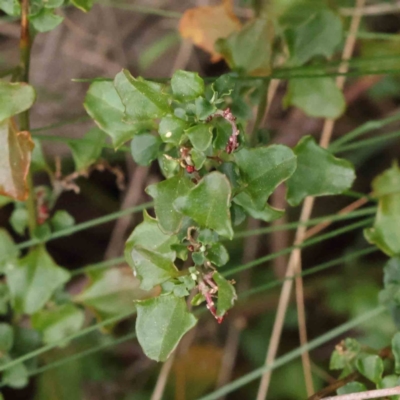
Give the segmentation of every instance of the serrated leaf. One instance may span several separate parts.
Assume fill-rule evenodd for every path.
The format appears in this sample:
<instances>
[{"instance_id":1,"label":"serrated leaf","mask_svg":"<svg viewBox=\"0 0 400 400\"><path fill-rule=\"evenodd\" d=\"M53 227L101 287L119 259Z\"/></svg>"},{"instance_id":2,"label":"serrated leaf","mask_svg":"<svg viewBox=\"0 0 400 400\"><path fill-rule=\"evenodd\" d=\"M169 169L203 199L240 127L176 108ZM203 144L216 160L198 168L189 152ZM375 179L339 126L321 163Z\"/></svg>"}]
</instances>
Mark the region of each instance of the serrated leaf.
<instances>
[{"instance_id":1,"label":"serrated leaf","mask_svg":"<svg viewBox=\"0 0 400 400\"><path fill-rule=\"evenodd\" d=\"M3 354L10 351L12 349L14 340L14 335L12 326L6 323L2 322L0 324L0 353Z\"/></svg>"},{"instance_id":2,"label":"serrated leaf","mask_svg":"<svg viewBox=\"0 0 400 400\"><path fill-rule=\"evenodd\" d=\"M332 11L328 9L323 9L312 14L301 24L290 28L285 32L291 57L289 61L290 65L303 65L316 56L324 56L329 59L342 41L343 32L342 23L340 17Z\"/></svg>"},{"instance_id":3,"label":"serrated leaf","mask_svg":"<svg viewBox=\"0 0 400 400\"><path fill-rule=\"evenodd\" d=\"M29 109L33 104L35 100L36 96L34 88L32 86L25 83L14 83L4 82L0 81L0 122L6 119Z\"/></svg>"},{"instance_id":4,"label":"serrated leaf","mask_svg":"<svg viewBox=\"0 0 400 400\"><path fill-rule=\"evenodd\" d=\"M157 298L136 302L137 311L136 330L138 340L146 355L150 358L157 361L165 361L175 349L183 335L193 327L197 321L195 317L187 311L185 300L172 294L162 295Z\"/></svg>"},{"instance_id":5,"label":"serrated leaf","mask_svg":"<svg viewBox=\"0 0 400 400\"><path fill-rule=\"evenodd\" d=\"M171 205L178 197L186 195L190 189L194 186L190 179L185 176L176 175L176 176L156 184L151 185L146 188L146 191L154 200L156 216L161 230L168 234L173 234L178 232L182 223L183 215L175 210Z\"/></svg>"},{"instance_id":6,"label":"serrated leaf","mask_svg":"<svg viewBox=\"0 0 400 400\"><path fill-rule=\"evenodd\" d=\"M134 137L131 142L131 148L132 156L136 163L143 166L147 166L158 157L161 141L159 137L154 135L144 133L146 134L141 134Z\"/></svg>"},{"instance_id":7,"label":"serrated leaf","mask_svg":"<svg viewBox=\"0 0 400 400\"><path fill-rule=\"evenodd\" d=\"M30 133L26 131L16 132L7 119L0 123L0 195L4 195L20 201L25 201L29 194L28 186L26 181L29 170L33 145Z\"/></svg>"},{"instance_id":8,"label":"serrated leaf","mask_svg":"<svg viewBox=\"0 0 400 400\"><path fill-rule=\"evenodd\" d=\"M73 5L79 9L85 12L90 11L93 5L93 0L71 0Z\"/></svg>"},{"instance_id":9,"label":"serrated leaf","mask_svg":"<svg viewBox=\"0 0 400 400\"><path fill-rule=\"evenodd\" d=\"M351 163L346 160L334 157L329 151L319 146L311 136L307 136L302 138L293 150L297 158L297 168L291 177L287 180L286 184L288 188L286 198L291 206L297 206L306 196L317 196L341 194L350 188L355 178L354 168Z\"/></svg>"},{"instance_id":10,"label":"serrated leaf","mask_svg":"<svg viewBox=\"0 0 400 400\"><path fill-rule=\"evenodd\" d=\"M55 290L68 281L70 277L70 273L57 265L42 245L29 252L27 256L17 261L8 264L5 272L7 277L7 282L10 292L13 306L16 313L23 314L32 314L41 309L51 297Z\"/></svg>"},{"instance_id":11,"label":"serrated leaf","mask_svg":"<svg viewBox=\"0 0 400 400\"><path fill-rule=\"evenodd\" d=\"M400 232L399 228L400 224L400 168L395 164L390 168L373 180L372 185L374 195L378 200L378 208L373 228L364 229L364 235L368 242L374 244L387 254L392 257L400 254Z\"/></svg>"},{"instance_id":12,"label":"serrated leaf","mask_svg":"<svg viewBox=\"0 0 400 400\"><path fill-rule=\"evenodd\" d=\"M185 196L178 198L173 204L174 208L178 211L188 216L198 223L201 227L212 229L222 236L233 238L233 232L229 210L231 198L231 188L228 180L225 175L218 172L212 172L207 175Z\"/></svg>"},{"instance_id":13,"label":"serrated leaf","mask_svg":"<svg viewBox=\"0 0 400 400\"><path fill-rule=\"evenodd\" d=\"M111 137L115 148L119 147L127 141L133 138L135 134L139 133L147 129L151 129L154 124L152 121L137 121L128 123L124 121L125 109L119 96L112 82L105 82L99 81L91 84L85 98L84 105L87 112L100 128Z\"/></svg>"},{"instance_id":14,"label":"serrated leaf","mask_svg":"<svg viewBox=\"0 0 400 400\"><path fill-rule=\"evenodd\" d=\"M253 149L243 149L235 153L235 157L245 186L243 192L248 195L247 201L239 201L240 205L244 204L249 207L260 211L265 209L267 200L278 185L290 177L296 169L296 156L290 148L282 145L272 145L267 147L261 147Z\"/></svg>"},{"instance_id":15,"label":"serrated leaf","mask_svg":"<svg viewBox=\"0 0 400 400\"><path fill-rule=\"evenodd\" d=\"M161 119L159 126L159 130L158 131L163 142L167 143L171 143L179 146L184 131L187 127L187 122L172 115L167 115Z\"/></svg>"},{"instance_id":16,"label":"serrated leaf","mask_svg":"<svg viewBox=\"0 0 400 400\"><path fill-rule=\"evenodd\" d=\"M52 30L62 23L64 19L63 17L56 14L54 12L52 9L42 8L38 13L29 17L30 22L36 31L44 33Z\"/></svg>"},{"instance_id":17,"label":"serrated leaf","mask_svg":"<svg viewBox=\"0 0 400 400\"><path fill-rule=\"evenodd\" d=\"M77 171L83 171L93 164L98 160L100 156L105 143L106 136L104 131L98 128L93 128L82 138L78 140L70 141L68 144L71 149L75 165Z\"/></svg>"},{"instance_id":18,"label":"serrated leaf","mask_svg":"<svg viewBox=\"0 0 400 400\"><path fill-rule=\"evenodd\" d=\"M179 24L179 31L182 37L190 39L194 44L210 54L212 63L221 60L221 55L215 50L215 43L218 39L228 37L231 33L239 30L241 26L240 22L233 12L231 0L224 0L221 5L211 6L205 6L189 9L184 12Z\"/></svg>"},{"instance_id":19,"label":"serrated leaf","mask_svg":"<svg viewBox=\"0 0 400 400\"><path fill-rule=\"evenodd\" d=\"M162 117L170 112L170 108L167 95L163 93L164 87L160 84L153 82L147 81L141 78L135 79L127 70L123 70L117 74L114 80L114 85L125 107L125 114L134 121L151 120Z\"/></svg>"},{"instance_id":20,"label":"serrated leaf","mask_svg":"<svg viewBox=\"0 0 400 400\"><path fill-rule=\"evenodd\" d=\"M239 32L235 32L225 39L221 39L216 42L216 50L221 53L228 64L230 68L234 69L244 74L259 76L269 75L271 71L271 55L273 36L273 32L272 25L265 19L254 19L246 24ZM261 52L259 43L263 44Z\"/></svg>"},{"instance_id":21,"label":"serrated leaf","mask_svg":"<svg viewBox=\"0 0 400 400\"><path fill-rule=\"evenodd\" d=\"M198 74L198 73L181 70L177 70L173 75L171 79L171 85L172 91L175 97L183 101L188 101L193 100L204 93L204 82L202 78Z\"/></svg>"},{"instance_id":22,"label":"serrated leaf","mask_svg":"<svg viewBox=\"0 0 400 400\"><path fill-rule=\"evenodd\" d=\"M185 131L188 136L190 141L195 149L199 151L204 151L210 146L212 139L212 131L211 133L212 127L207 124L197 124Z\"/></svg>"},{"instance_id":23,"label":"serrated leaf","mask_svg":"<svg viewBox=\"0 0 400 400\"><path fill-rule=\"evenodd\" d=\"M286 105L292 105L299 108L310 117L335 119L341 116L345 109L346 103L342 92L337 87L334 80L329 77L314 77L312 78L294 78L289 80L288 90L284 100Z\"/></svg>"},{"instance_id":24,"label":"serrated leaf","mask_svg":"<svg viewBox=\"0 0 400 400\"><path fill-rule=\"evenodd\" d=\"M220 274L214 271L213 278L218 287L217 316L221 317L231 308L232 308L237 298L236 292L234 286L228 281Z\"/></svg>"},{"instance_id":25,"label":"serrated leaf","mask_svg":"<svg viewBox=\"0 0 400 400\"><path fill-rule=\"evenodd\" d=\"M83 311L77 307L71 304L64 304L53 309L41 310L33 315L31 318L32 327L42 333L43 337L43 342L47 344L59 341L77 332L82 328L85 319Z\"/></svg>"},{"instance_id":26,"label":"serrated leaf","mask_svg":"<svg viewBox=\"0 0 400 400\"><path fill-rule=\"evenodd\" d=\"M369 355L367 356L361 357L357 360L356 365L358 371L368 379L376 384L381 380L384 368L382 359L376 355Z\"/></svg>"},{"instance_id":27,"label":"serrated leaf","mask_svg":"<svg viewBox=\"0 0 400 400\"><path fill-rule=\"evenodd\" d=\"M349 383L338 389L337 389L336 393L339 395L343 395L348 394L362 392L366 391L367 389L365 385L359 382L349 382Z\"/></svg>"},{"instance_id":28,"label":"serrated leaf","mask_svg":"<svg viewBox=\"0 0 400 400\"><path fill-rule=\"evenodd\" d=\"M229 260L229 255L226 249L221 243L217 242L218 243L213 243L208 249L206 253L206 256L209 261L213 264L219 267L225 265Z\"/></svg>"},{"instance_id":29,"label":"serrated leaf","mask_svg":"<svg viewBox=\"0 0 400 400\"><path fill-rule=\"evenodd\" d=\"M54 231L59 231L72 227L75 223L75 219L65 210L58 210L51 219L50 222L51 226Z\"/></svg>"}]
</instances>

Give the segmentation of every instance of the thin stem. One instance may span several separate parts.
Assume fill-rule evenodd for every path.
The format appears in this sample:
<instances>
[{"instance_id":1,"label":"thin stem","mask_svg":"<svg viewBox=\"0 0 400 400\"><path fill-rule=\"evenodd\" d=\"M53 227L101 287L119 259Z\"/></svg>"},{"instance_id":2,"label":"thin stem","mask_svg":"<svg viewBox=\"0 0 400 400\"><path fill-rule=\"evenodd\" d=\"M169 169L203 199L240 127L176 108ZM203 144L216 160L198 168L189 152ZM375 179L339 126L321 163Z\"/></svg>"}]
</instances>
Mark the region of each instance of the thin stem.
<instances>
[{"instance_id":1,"label":"thin stem","mask_svg":"<svg viewBox=\"0 0 400 400\"><path fill-rule=\"evenodd\" d=\"M370 399L383 398L388 397L394 395L400 395L400 386L395 387L383 389L373 390L363 392L347 394L343 395L336 396L332 396L321 399L323 400L365 400Z\"/></svg>"}]
</instances>

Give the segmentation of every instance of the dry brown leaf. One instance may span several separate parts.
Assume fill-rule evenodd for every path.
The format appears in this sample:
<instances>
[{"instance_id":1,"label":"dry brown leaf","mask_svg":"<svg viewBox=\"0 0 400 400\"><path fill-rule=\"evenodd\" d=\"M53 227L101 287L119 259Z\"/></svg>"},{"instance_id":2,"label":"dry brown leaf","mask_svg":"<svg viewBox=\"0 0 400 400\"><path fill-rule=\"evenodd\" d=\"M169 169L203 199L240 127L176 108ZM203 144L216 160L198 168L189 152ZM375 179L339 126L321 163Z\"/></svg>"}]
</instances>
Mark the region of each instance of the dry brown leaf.
<instances>
[{"instance_id":1,"label":"dry brown leaf","mask_svg":"<svg viewBox=\"0 0 400 400\"><path fill-rule=\"evenodd\" d=\"M218 62L222 57L214 48L215 43L218 39L227 37L232 33L241 29L241 24L239 20L233 12L231 0L224 0L221 5L215 6L209 6L199 7L187 10L183 15L180 21L179 30L182 37L190 39L194 44L211 54L211 62Z\"/></svg>"},{"instance_id":2,"label":"dry brown leaf","mask_svg":"<svg viewBox=\"0 0 400 400\"><path fill-rule=\"evenodd\" d=\"M27 177L29 170L31 160L31 156L34 144L28 131L17 132L11 124L9 119L0 122L0 195L7 196L19 201L25 201L29 195L29 191L27 183Z\"/></svg>"}]
</instances>

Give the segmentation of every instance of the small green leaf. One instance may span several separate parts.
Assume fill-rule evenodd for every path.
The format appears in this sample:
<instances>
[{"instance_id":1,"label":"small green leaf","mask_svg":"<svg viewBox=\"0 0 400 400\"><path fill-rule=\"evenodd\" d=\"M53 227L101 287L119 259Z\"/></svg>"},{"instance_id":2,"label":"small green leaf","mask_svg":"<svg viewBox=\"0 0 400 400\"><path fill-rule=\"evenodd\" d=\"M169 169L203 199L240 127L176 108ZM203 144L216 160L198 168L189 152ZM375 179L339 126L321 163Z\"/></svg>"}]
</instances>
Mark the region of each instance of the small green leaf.
<instances>
[{"instance_id":1,"label":"small green leaf","mask_svg":"<svg viewBox=\"0 0 400 400\"><path fill-rule=\"evenodd\" d=\"M350 188L355 178L354 168L351 163L346 160L334 157L331 153L317 144L312 136L307 136L302 138L293 150L297 158L297 167L294 173L286 182L288 189L286 198L291 206L297 206L306 196L318 196L339 194Z\"/></svg>"},{"instance_id":2,"label":"small green leaf","mask_svg":"<svg viewBox=\"0 0 400 400\"><path fill-rule=\"evenodd\" d=\"M235 157L245 186L244 192L249 196L248 202L240 201L240 205L246 204L251 203L251 208L260 210L264 210L268 198L278 185L290 177L296 169L296 157L290 148L282 145L273 145L266 147L260 147L253 149L243 149L235 153Z\"/></svg>"},{"instance_id":3,"label":"small green leaf","mask_svg":"<svg viewBox=\"0 0 400 400\"><path fill-rule=\"evenodd\" d=\"M354 371L355 365L354 365L361 351L361 346L356 340L351 338L348 338L341 342L333 352L331 356L329 368L333 370L339 370L343 369L351 372Z\"/></svg>"},{"instance_id":4,"label":"small green leaf","mask_svg":"<svg viewBox=\"0 0 400 400\"><path fill-rule=\"evenodd\" d=\"M10 217L9 221L14 231L20 235L24 235L26 229L28 225L28 212L26 208L20 207L16 207L13 211Z\"/></svg>"},{"instance_id":5,"label":"small green leaf","mask_svg":"<svg viewBox=\"0 0 400 400\"><path fill-rule=\"evenodd\" d=\"M42 333L43 337L43 342L47 344L59 341L79 331L82 327L84 323L84 313L82 310L71 304L65 304L54 308L40 311L34 314L31 319L32 327Z\"/></svg>"},{"instance_id":6,"label":"small green leaf","mask_svg":"<svg viewBox=\"0 0 400 400\"><path fill-rule=\"evenodd\" d=\"M357 382L349 382L349 383L338 389L337 389L336 393L339 395L343 395L347 394L363 392L367 390L366 386L364 384Z\"/></svg>"},{"instance_id":7,"label":"small green leaf","mask_svg":"<svg viewBox=\"0 0 400 400\"><path fill-rule=\"evenodd\" d=\"M236 196L234 197L233 201L237 204L241 206L244 211L252 217L256 219L262 220L266 222L271 222L280 218L284 215L284 210L280 210L272 207L267 203L265 204L264 209L260 210L254 207L254 204L249 194L245 192L241 192Z\"/></svg>"},{"instance_id":8,"label":"small green leaf","mask_svg":"<svg viewBox=\"0 0 400 400\"><path fill-rule=\"evenodd\" d=\"M29 109L33 104L35 100L36 96L34 88L32 86L25 83L12 83L4 82L0 81L0 122L6 119Z\"/></svg>"},{"instance_id":9,"label":"small green leaf","mask_svg":"<svg viewBox=\"0 0 400 400\"><path fill-rule=\"evenodd\" d=\"M101 155L102 149L105 143L105 132L98 128L92 128L82 139L71 141L68 143L71 150L75 165L77 171L83 171L96 162Z\"/></svg>"},{"instance_id":10,"label":"small green leaf","mask_svg":"<svg viewBox=\"0 0 400 400\"><path fill-rule=\"evenodd\" d=\"M8 287L6 283L0 283L0 315L4 315L7 314L10 300L10 293Z\"/></svg>"},{"instance_id":11,"label":"small green leaf","mask_svg":"<svg viewBox=\"0 0 400 400\"><path fill-rule=\"evenodd\" d=\"M165 361L174 350L185 333L193 328L197 321L195 317L187 311L186 303L183 298L179 298L172 294L167 294L152 299L136 302L138 316L136 322L136 331L138 340L146 355L150 358L157 361Z\"/></svg>"},{"instance_id":12,"label":"small green leaf","mask_svg":"<svg viewBox=\"0 0 400 400\"><path fill-rule=\"evenodd\" d=\"M20 4L18 0L0 0L0 9L4 11L7 14L11 16L19 16L21 12Z\"/></svg>"},{"instance_id":13,"label":"small green leaf","mask_svg":"<svg viewBox=\"0 0 400 400\"><path fill-rule=\"evenodd\" d=\"M173 234L178 232L182 223L183 215L175 210L171 205L178 197L186 195L190 189L194 186L190 179L185 176L176 175L175 177L168 179L156 184L151 185L146 188L146 192L154 199L156 216L161 230L169 234Z\"/></svg>"},{"instance_id":14,"label":"small green leaf","mask_svg":"<svg viewBox=\"0 0 400 400\"><path fill-rule=\"evenodd\" d=\"M395 372L398 374L400 374L400 332L398 332L393 336L392 341L392 349L393 355L395 359Z\"/></svg>"},{"instance_id":15,"label":"small green leaf","mask_svg":"<svg viewBox=\"0 0 400 400\"><path fill-rule=\"evenodd\" d=\"M289 80L288 90L284 100L286 105L292 105L299 108L310 117L336 119L342 115L346 106L344 97L342 93L337 87L334 80L329 77L314 77L312 78L294 78Z\"/></svg>"},{"instance_id":16,"label":"small green leaf","mask_svg":"<svg viewBox=\"0 0 400 400\"><path fill-rule=\"evenodd\" d=\"M369 355L367 356L361 357L357 360L356 365L358 371L368 379L376 384L378 384L382 377L383 372L384 368L382 359L376 355Z\"/></svg>"},{"instance_id":17,"label":"small green leaf","mask_svg":"<svg viewBox=\"0 0 400 400\"><path fill-rule=\"evenodd\" d=\"M85 12L90 11L93 5L93 0L71 0L73 5L79 9Z\"/></svg>"},{"instance_id":18,"label":"small green leaf","mask_svg":"<svg viewBox=\"0 0 400 400\"><path fill-rule=\"evenodd\" d=\"M380 389L390 388L398 386L400 384L400 380L399 376L395 375L387 375L378 383L377 388ZM400 396L391 396L389 397L393 400L398 400L400 397Z\"/></svg>"},{"instance_id":19,"label":"small green leaf","mask_svg":"<svg viewBox=\"0 0 400 400\"><path fill-rule=\"evenodd\" d=\"M54 13L53 9L43 8L38 13L29 17L30 22L37 32L47 32L52 30L62 23L65 18Z\"/></svg>"},{"instance_id":20,"label":"small green leaf","mask_svg":"<svg viewBox=\"0 0 400 400\"><path fill-rule=\"evenodd\" d=\"M13 329L11 325L2 322L1 324L0 322L0 353L4 353L8 352L12 349L13 345L14 337Z\"/></svg>"},{"instance_id":21,"label":"small green leaf","mask_svg":"<svg viewBox=\"0 0 400 400\"><path fill-rule=\"evenodd\" d=\"M32 233L32 236L33 238L43 242L48 240L51 235L51 230L50 225L47 221L43 223L35 227L35 228Z\"/></svg>"},{"instance_id":22,"label":"small green leaf","mask_svg":"<svg viewBox=\"0 0 400 400\"><path fill-rule=\"evenodd\" d=\"M325 9L314 13L303 23L288 29L285 33L289 45L289 49L291 56L289 61L290 65L303 65L315 56L324 56L329 59L341 42L343 34L342 23L339 16L329 9Z\"/></svg>"},{"instance_id":23,"label":"small green leaf","mask_svg":"<svg viewBox=\"0 0 400 400\"><path fill-rule=\"evenodd\" d=\"M193 148L190 150L190 154L194 165L197 170L200 170L203 166L206 160L207 160L207 156L201 151L200 151Z\"/></svg>"},{"instance_id":24,"label":"small green leaf","mask_svg":"<svg viewBox=\"0 0 400 400\"><path fill-rule=\"evenodd\" d=\"M218 243L213 243L207 251L206 254L207 259L213 264L217 266L222 266L226 264L229 260L229 255L226 249L221 243L217 242Z\"/></svg>"},{"instance_id":25,"label":"small green leaf","mask_svg":"<svg viewBox=\"0 0 400 400\"><path fill-rule=\"evenodd\" d=\"M201 252L193 252L192 254L192 258L193 262L197 265L202 265L205 261L205 257L203 253Z\"/></svg>"},{"instance_id":26,"label":"small green leaf","mask_svg":"<svg viewBox=\"0 0 400 400\"><path fill-rule=\"evenodd\" d=\"M9 263L6 269L7 283L9 287L13 306L16 313L23 314L21 313L32 314L41 309L51 297L55 290L68 281L71 273L55 264L55 263L43 246L39 246L28 253L28 255L18 261Z\"/></svg>"},{"instance_id":27,"label":"small green leaf","mask_svg":"<svg viewBox=\"0 0 400 400\"><path fill-rule=\"evenodd\" d=\"M237 298L236 292L234 286L221 275L215 271L213 275L213 279L218 287L217 315L221 317L231 308L232 308Z\"/></svg>"},{"instance_id":28,"label":"small green leaf","mask_svg":"<svg viewBox=\"0 0 400 400\"><path fill-rule=\"evenodd\" d=\"M232 92L235 86L236 82L236 80L229 74L225 74L220 76L213 82L212 86L211 86L216 98L220 98L222 97L229 96Z\"/></svg>"},{"instance_id":29,"label":"small green leaf","mask_svg":"<svg viewBox=\"0 0 400 400\"><path fill-rule=\"evenodd\" d=\"M212 172L207 175L185 196L178 198L173 204L174 208L191 218L203 227L215 230L218 234L229 238L233 238L233 231L231 223L229 207L230 207L231 189L229 182L225 175L218 172Z\"/></svg>"},{"instance_id":30,"label":"small green leaf","mask_svg":"<svg viewBox=\"0 0 400 400\"><path fill-rule=\"evenodd\" d=\"M202 121L206 120L209 116L217 111L217 109L214 104L210 103L209 101L202 97L198 97L195 101L196 113L197 118Z\"/></svg>"},{"instance_id":31,"label":"small green leaf","mask_svg":"<svg viewBox=\"0 0 400 400\"><path fill-rule=\"evenodd\" d=\"M179 146L184 131L187 127L187 123L181 119L178 118L172 115L167 115L161 119L158 131L163 142L167 143L171 143Z\"/></svg>"},{"instance_id":32,"label":"small green leaf","mask_svg":"<svg viewBox=\"0 0 400 400\"><path fill-rule=\"evenodd\" d=\"M49 170L49 168L44 155L43 152L42 148L41 141L37 139L33 139L34 145L34 147L31 156L31 164L30 169L33 174L33 172Z\"/></svg>"},{"instance_id":33,"label":"small green leaf","mask_svg":"<svg viewBox=\"0 0 400 400\"><path fill-rule=\"evenodd\" d=\"M400 223L400 168L395 164L390 168L373 180L372 184L374 195L378 200L378 208L375 221L373 227L364 230L365 237L369 243L374 244L387 254L392 257L400 254L400 233L399 229Z\"/></svg>"},{"instance_id":34,"label":"small green leaf","mask_svg":"<svg viewBox=\"0 0 400 400\"><path fill-rule=\"evenodd\" d=\"M211 245L217 242L218 240L218 235L213 231L209 229L204 229L200 230L197 240L199 242L202 244L207 245Z\"/></svg>"},{"instance_id":35,"label":"small green leaf","mask_svg":"<svg viewBox=\"0 0 400 400\"><path fill-rule=\"evenodd\" d=\"M59 231L72 227L75 223L75 219L65 210L58 210L51 219L50 222L53 231Z\"/></svg>"},{"instance_id":36,"label":"small green leaf","mask_svg":"<svg viewBox=\"0 0 400 400\"><path fill-rule=\"evenodd\" d=\"M5 264L10 261L15 261L19 255L19 251L10 235L4 228L0 228L0 271L2 271Z\"/></svg>"},{"instance_id":37,"label":"small green leaf","mask_svg":"<svg viewBox=\"0 0 400 400\"><path fill-rule=\"evenodd\" d=\"M185 130L194 148L199 151L204 151L210 146L212 139L212 131L211 133L212 128L210 125L204 124L197 124L187 130Z\"/></svg>"},{"instance_id":38,"label":"small green leaf","mask_svg":"<svg viewBox=\"0 0 400 400\"><path fill-rule=\"evenodd\" d=\"M28 375L28 371L23 363L19 363L7 369L3 373L2 380L2 384L10 387L16 389L20 389L24 387L28 384L29 379Z\"/></svg>"},{"instance_id":39,"label":"small green leaf","mask_svg":"<svg viewBox=\"0 0 400 400\"><path fill-rule=\"evenodd\" d=\"M271 23L265 19L254 19L246 24L240 31L232 33L227 39L219 39L216 43L216 48L224 57L230 67L244 74L257 75L268 75L271 71L271 53L273 37L273 27L268 25ZM260 51L259 43L263 43L262 51Z\"/></svg>"},{"instance_id":40,"label":"small green leaf","mask_svg":"<svg viewBox=\"0 0 400 400\"><path fill-rule=\"evenodd\" d=\"M199 96L203 95L204 89L204 82L202 78L197 73L181 70L177 70L174 74L171 79L171 85L173 93L178 99L186 101L192 100Z\"/></svg>"},{"instance_id":41,"label":"small green leaf","mask_svg":"<svg viewBox=\"0 0 400 400\"><path fill-rule=\"evenodd\" d=\"M135 136L131 142L131 148L132 156L136 163L140 165L146 166L150 165L152 161L156 159L158 155L161 143L160 138L155 136L151 134L142 134Z\"/></svg>"},{"instance_id":42,"label":"small green leaf","mask_svg":"<svg viewBox=\"0 0 400 400\"><path fill-rule=\"evenodd\" d=\"M85 98L84 106L87 112L100 128L111 137L115 148L119 147L127 141L131 139L137 134L147 129L151 129L154 124L152 121L139 121L128 123L124 121L124 106L112 82L99 81L91 84Z\"/></svg>"},{"instance_id":43,"label":"small green leaf","mask_svg":"<svg viewBox=\"0 0 400 400\"><path fill-rule=\"evenodd\" d=\"M125 107L125 114L134 121L147 120L151 120L162 117L166 114L170 112L170 108L167 95L163 91L164 89L162 85L139 78L135 79L127 70L123 70L117 74L114 81L114 85Z\"/></svg>"}]
</instances>

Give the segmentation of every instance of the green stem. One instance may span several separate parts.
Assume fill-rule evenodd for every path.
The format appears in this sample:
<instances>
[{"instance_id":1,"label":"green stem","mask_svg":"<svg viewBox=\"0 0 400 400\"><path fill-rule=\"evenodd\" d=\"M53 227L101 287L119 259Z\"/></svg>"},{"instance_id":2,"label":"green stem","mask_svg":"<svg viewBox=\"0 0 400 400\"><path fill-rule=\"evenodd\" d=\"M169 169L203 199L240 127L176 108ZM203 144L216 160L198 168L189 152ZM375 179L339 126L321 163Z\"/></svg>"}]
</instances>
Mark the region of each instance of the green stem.
<instances>
[{"instance_id":1,"label":"green stem","mask_svg":"<svg viewBox=\"0 0 400 400\"><path fill-rule=\"evenodd\" d=\"M29 12L29 0L21 0L21 26L20 49L20 81L22 82L29 83L30 59L32 42L29 29L29 22L28 18ZM33 180L31 172L29 172L27 178L27 183L29 190L29 194L26 205L28 212L28 224L31 237L37 225L37 216ZM30 131L30 114L28 110L20 114L20 131Z\"/></svg>"}]
</instances>

